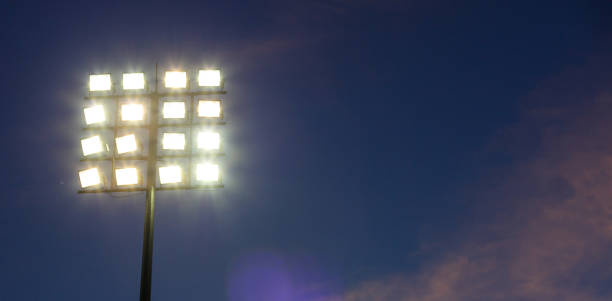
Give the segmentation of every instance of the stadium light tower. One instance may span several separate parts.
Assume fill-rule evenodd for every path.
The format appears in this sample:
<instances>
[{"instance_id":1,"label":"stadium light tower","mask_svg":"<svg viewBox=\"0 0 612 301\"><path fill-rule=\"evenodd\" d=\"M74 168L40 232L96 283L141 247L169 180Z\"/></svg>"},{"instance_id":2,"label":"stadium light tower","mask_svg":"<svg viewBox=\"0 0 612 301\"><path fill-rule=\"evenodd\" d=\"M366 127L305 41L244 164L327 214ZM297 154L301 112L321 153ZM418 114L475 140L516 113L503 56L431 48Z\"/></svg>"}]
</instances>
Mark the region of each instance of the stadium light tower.
<instances>
[{"instance_id":1,"label":"stadium light tower","mask_svg":"<svg viewBox=\"0 0 612 301\"><path fill-rule=\"evenodd\" d=\"M123 73L120 78L115 78L109 73L89 75L89 94L85 96L83 136L81 140L82 152L81 162L87 166L78 172L81 185L80 193L114 193L144 191L146 196L145 217L141 275L140 301L149 301L151 296L151 285L155 192L159 190L207 189L223 188L221 169L217 160L222 156L220 126L225 125L223 110L223 98L226 93L220 71L214 67L194 70L164 70L164 80L160 84L157 64L152 81L148 83L146 74L142 72Z\"/></svg>"}]
</instances>

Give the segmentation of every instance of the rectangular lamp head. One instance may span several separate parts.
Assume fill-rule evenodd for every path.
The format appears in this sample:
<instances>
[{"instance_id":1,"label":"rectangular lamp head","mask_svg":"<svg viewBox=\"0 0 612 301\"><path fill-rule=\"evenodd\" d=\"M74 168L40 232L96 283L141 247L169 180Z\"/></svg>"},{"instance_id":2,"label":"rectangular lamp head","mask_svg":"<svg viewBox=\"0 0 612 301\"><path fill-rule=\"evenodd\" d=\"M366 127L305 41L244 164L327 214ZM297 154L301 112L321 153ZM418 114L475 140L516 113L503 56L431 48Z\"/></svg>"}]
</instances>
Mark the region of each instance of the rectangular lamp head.
<instances>
[{"instance_id":1,"label":"rectangular lamp head","mask_svg":"<svg viewBox=\"0 0 612 301\"><path fill-rule=\"evenodd\" d=\"M215 87L220 86L221 82L221 79L220 70L199 70L198 78L198 82L199 86L204 87Z\"/></svg>"},{"instance_id":2,"label":"rectangular lamp head","mask_svg":"<svg viewBox=\"0 0 612 301\"><path fill-rule=\"evenodd\" d=\"M197 141L199 150L200 149L207 150L219 150L220 148L220 137L219 133L215 132L203 131L198 133L198 138L197 136L198 142Z\"/></svg>"},{"instance_id":3,"label":"rectangular lamp head","mask_svg":"<svg viewBox=\"0 0 612 301\"><path fill-rule=\"evenodd\" d=\"M168 88L186 88L187 84L187 73L183 71L167 71L165 74L165 87Z\"/></svg>"},{"instance_id":4,"label":"rectangular lamp head","mask_svg":"<svg viewBox=\"0 0 612 301\"><path fill-rule=\"evenodd\" d=\"M133 104L130 103L126 104L122 104L121 107L121 117L123 121L142 121L144 117L144 108L143 104Z\"/></svg>"},{"instance_id":5,"label":"rectangular lamp head","mask_svg":"<svg viewBox=\"0 0 612 301\"><path fill-rule=\"evenodd\" d=\"M107 91L111 90L111 75L109 74L97 74L93 75L89 75L89 91Z\"/></svg>"},{"instance_id":6,"label":"rectangular lamp head","mask_svg":"<svg viewBox=\"0 0 612 301\"><path fill-rule=\"evenodd\" d=\"M103 151L103 147L101 138L98 135L87 138L81 140L83 155L86 156L93 154L99 153Z\"/></svg>"},{"instance_id":7,"label":"rectangular lamp head","mask_svg":"<svg viewBox=\"0 0 612 301\"><path fill-rule=\"evenodd\" d=\"M221 101L219 100L200 100L198 104L198 117L215 118L220 118L221 116Z\"/></svg>"},{"instance_id":8,"label":"rectangular lamp head","mask_svg":"<svg viewBox=\"0 0 612 301\"><path fill-rule=\"evenodd\" d=\"M163 117L167 119L176 118L185 118L185 103L183 102L169 101L168 102L164 102L163 107Z\"/></svg>"},{"instance_id":9,"label":"rectangular lamp head","mask_svg":"<svg viewBox=\"0 0 612 301\"><path fill-rule=\"evenodd\" d=\"M134 134L130 134L121 137L117 137L116 140L116 146L117 152L118 154L122 154L130 152L133 152L137 150L137 145L136 138Z\"/></svg>"},{"instance_id":10,"label":"rectangular lamp head","mask_svg":"<svg viewBox=\"0 0 612 301\"><path fill-rule=\"evenodd\" d=\"M184 150L185 146L185 134L183 133L163 133L162 144L162 148L166 150Z\"/></svg>"},{"instance_id":11,"label":"rectangular lamp head","mask_svg":"<svg viewBox=\"0 0 612 301\"><path fill-rule=\"evenodd\" d=\"M141 90L145 88L145 84L144 73L123 73L123 89L126 90Z\"/></svg>"},{"instance_id":12,"label":"rectangular lamp head","mask_svg":"<svg viewBox=\"0 0 612 301\"><path fill-rule=\"evenodd\" d=\"M130 168L124 168L116 169L115 171L115 175L116 183L118 186L129 185L133 185L138 184L138 178L139 180L138 172L137 168L133 167L128 167Z\"/></svg>"},{"instance_id":13,"label":"rectangular lamp head","mask_svg":"<svg viewBox=\"0 0 612 301\"><path fill-rule=\"evenodd\" d=\"M196 171L196 177L197 181L206 182L219 182L219 167L217 164L207 163L199 163L201 164L197 164Z\"/></svg>"},{"instance_id":14,"label":"rectangular lamp head","mask_svg":"<svg viewBox=\"0 0 612 301\"><path fill-rule=\"evenodd\" d=\"M88 107L84 109L85 120L87 125L99 123L101 123L105 121L105 113L103 105L93 105L95 106Z\"/></svg>"},{"instance_id":15,"label":"rectangular lamp head","mask_svg":"<svg viewBox=\"0 0 612 301\"><path fill-rule=\"evenodd\" d=\"M167 184L178 183L182 182L182 172L181 167L177 165L172 166L159 167L160 184Z\"/></svg>"},{"instance_id":16,"label":"rectangular lamp head","mask_svg":"<svg viewBox=\"0 0 612 301\"><path fill-rule=\"evenodd\" d=\"M82 188L86 188L99 185L101 184L101 178L100 173L97 168L91 168L89 169L83 170L79 172L79 176L81 185Z\"/></svg>"}]
</instances>

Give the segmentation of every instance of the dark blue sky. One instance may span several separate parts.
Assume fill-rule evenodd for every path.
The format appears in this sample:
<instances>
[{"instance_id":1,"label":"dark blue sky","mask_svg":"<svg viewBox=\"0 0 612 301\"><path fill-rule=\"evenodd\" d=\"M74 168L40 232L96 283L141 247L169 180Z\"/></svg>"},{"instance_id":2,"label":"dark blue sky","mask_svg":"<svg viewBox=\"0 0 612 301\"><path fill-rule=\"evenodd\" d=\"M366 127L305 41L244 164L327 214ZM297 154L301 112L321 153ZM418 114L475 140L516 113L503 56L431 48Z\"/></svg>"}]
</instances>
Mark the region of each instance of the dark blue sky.
<instances>
[{"instance_id":1,"label":"dark blue sky","mask_svg":"<svg viewBox=\"0 0 612 301\"><path fill-rule=\"evenodd\" d=\"M606 117L609 94L612 40L611 5L601 1L343 1L268 1L222 2L46 2L10 1L2 4L2 89L4 96L0 129L2 135L0 219L0 300L136 300L138 296L145 195L77 195L80 113L89 72L135 68L151 71L155 64L220 65L226 80L225 188L219 191L161 192L157 200L152 300L295 300L299 301L424 300L609 300L611 272L596 269L611 262L608 255L612 233L577 240L588 226L568 221L597 219L591 215L571 216L567 212L582 212L581 200L609 200L612 193L597 195L593 180L574 179L575 174L587 174L586 167L601 168L602 164L581 162L596 150L605 163L608 146L592 142L605 140ZM557 236L547 247L564 240L580 242L548 249L538 243ZM608 212L610 202L601 201L591 211ZM594 229L612 229L609 214ZM559 263L573 262L570 268L556 270ZM537 256L544 249L550 262ZM552 215L555 220L538 225Z\"/></svg>"}]
</instances>

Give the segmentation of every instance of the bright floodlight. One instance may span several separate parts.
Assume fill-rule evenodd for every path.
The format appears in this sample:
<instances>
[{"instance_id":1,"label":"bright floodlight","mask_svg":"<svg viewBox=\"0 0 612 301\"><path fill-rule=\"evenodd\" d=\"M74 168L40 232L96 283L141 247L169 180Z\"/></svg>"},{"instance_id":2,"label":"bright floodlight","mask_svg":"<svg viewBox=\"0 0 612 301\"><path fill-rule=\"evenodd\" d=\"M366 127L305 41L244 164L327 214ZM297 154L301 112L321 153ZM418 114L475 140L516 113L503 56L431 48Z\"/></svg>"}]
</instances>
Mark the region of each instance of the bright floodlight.
<instances>
[{"instance_id":1,"label":"bright floodlight","mask_svg":"<svg viewBox=\"0 0 612 301\"><path fill-rule=\"evenodd\" d=\"M163 149L170 150L183 150L185 147L185 134L183 133L164 133L163 136L162 141L162 145Z\"/></svg>"},{"instance_id":2,"label":"bright floodlight","mask_svg":"<svg viewBox=\"0 0 612 301\"><path fill-rule=\"evenodd\" d=\"M185 116L185 103L183 102L164 102L163 109L163 117L166 118L184 118Z\"/></svg>"},{"instance_id":3,"label":"bright floodlight","mask_svg":"<svg viewBox=\"0 0 612 301\"><path fill-rule=\"evenodd\" d=\"M138 173L137 168L131 167L130 168L126 168L116 169L115 172L115 176L116 182L118 186L127 185L131 185L138 184Z\"/></svg>"},{"instance_id":4,"label":"bright floodlight","mask_svg":"<svg viewBox=\"0 0 612 301\"><path fill-rule=\"evenodd\" d=\"M218 100L200 100L198 106L198 116L200 117L219 118L221 115L221 102Z\"/></svg>"},{"instance_id":5,"label":"bright floodlight","mask_svg":"<svg viewBox=\"0 0 612 301\"><path fill-rule=\"evenodd\" d=\"M83 155L86 156L93 154L95 154L103 151L102 141L101 140L100 136L91 136L93 137L86 138L81 140Z\"/></svg>"},{"instance_id":6,"label":"bright floodlight","mask_svg":"<svg viewBox=\"0 0 612 301\"><path fill-rule=\"evenodd\" d=\"M219 180L219 166L215 164L207 163L200 163L202 164L197 164L196 174L196 178L198 181L209 182L218 182Z\"/></svg>"},{"instance_id":7,"label":"bright floodlight","mask_svg":"<svg viewBox=\"0 0 612 301\"><path fill-rule=\"evenodd\" d=\"M168 88L186 88L187 82L187 76L186 72L180 71L167 71L165 74L165 87Z\"/></svg>"},{"instance_id":8,"label":"bright floodlight","mask_svg":"<svg viewBox=\"0 0 612 301\"><path fill-rule=\"evenodd\" d=\"M117 153L120 154L136 151L137 149L137 145L136 138L134 134L131 134L116 138L116 143Z\"/></svg>"},{"instance_id":9,"label":"bright floodlight","mask_svg":"<svg viewBox=\"0 0 612 301\"><path fill-rule=\"evenodd\" d=\"M220 70L199 70L198 80L199 86L209 86L207 87L215 86L219 86L221 82Z\"/></svg>"},{"instance_id":10,"label":"bright floodlight","mask_svg":"<svg viewBox=\"0 0 612 301\"><path fill-rule=\"evenodd\" d=\"M79 176L82 188L85 188L98 185L101 183L101 179L100 174L97 168L89 168L91 169L84 170L79 172Z\"/></svg>"},{"instance_id":11,"label":"bright floodlight","mask_svg":"<svg viewBox=\"0 0 612 301\"><path fill-rule=\"evenodd\" d=\"M98 74L96 75L90 75L89 80L89 90L92 91L109 91L111 88L111 75L109 74Z\"/></svg>"},{"instance_id":12,"label":"bright floodlight","mask_svg":"<svg viewBox=\"0 0 612 301\"><path fill-rule=\"evenodd\" d=\"M93 105L95 106L88 107L84 109L84 112L86 124L91 124L104 122L105 120L105 114L103 105Z\"/></svg>"},{"instance_id":13,"label":"bright floodlight","mask_svg":"<svg viewBox=\"0 0 612 301\"><path fill-rule=\"evenodd\" d=\"M182 182L182 174L181 167L177 165L173 166L169 166L161 167L159 169L160 183L163 184L178 183Z\"/></svg>"},{"instance_id":14,"label":"bright floodlight","mask_svg":"<svg viewBox=\"0 0 612 301\"><path fill-rule=\"evenodd\" d=\"M144 106L141 104L122 104L121 107L121 116L123 121L139 121L143 120L144 116Z\"/></svg>"},{"instance_id":15,"label":"bright floodlight","mask_svg":"<svg viewBox=\"0 0 612 301\"><path fill-rule=\"evenodd\" d=\"M219 133L203 131L198 133L198 147L199 149L208 150L218 150L220 147L220 137Z\"/></svg>"},{"instance_id":16,"label":"bright floodlight","mask_svg":"<svg viewBox=\"0 0 612 301\"><path fill-rule=\"evenodd\" d=\"M124 73L123 76L123 89L126 90L133 90L144 89L145 84L144 73Z\"/></svg>"}]
</instances>

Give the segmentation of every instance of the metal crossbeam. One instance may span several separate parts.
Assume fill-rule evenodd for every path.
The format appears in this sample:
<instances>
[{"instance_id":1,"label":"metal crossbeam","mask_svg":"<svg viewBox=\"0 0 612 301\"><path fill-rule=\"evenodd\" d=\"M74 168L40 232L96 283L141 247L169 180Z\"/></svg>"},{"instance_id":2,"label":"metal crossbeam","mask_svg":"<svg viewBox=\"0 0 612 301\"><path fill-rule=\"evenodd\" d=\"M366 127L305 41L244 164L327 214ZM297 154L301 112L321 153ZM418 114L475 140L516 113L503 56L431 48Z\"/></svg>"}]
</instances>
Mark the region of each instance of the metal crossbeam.
<instances>
[{"instance_id":1,"label":"metal crossbeam","mask_svg":"<svg viewBox=\"0 0 612 301\"><path fill-rule=\"evenodd\" d=\"M210 185L202 185L188 186L178 185L180 186L156 187L155 190L158 191L186 190L200 190L215 189L224 188L224 184L212 184ZM106 193L132 192L140 192L147 191L147 188L143 187L134 187L132 188L123 188L105 189L83 190L79 190L78 193L81 194Z\"/></svg>"},{"instance_id":2,"label":"metal crossbeam","mask_svg":"<svg viewBox=\"0 0 612 301\"><path fill-rule=\"evenodd\" d=\"M178 91L166 92L134 93L113 94L101 95L88 95L83 98L87 100L104 99L119 99L128 98L132 99L139 98L148 98L154 96L164 97L177 96L188 96L211 95L223 95L228 93L224 90L202 90L200 91Z\"/></svg>"}]
</instances>

